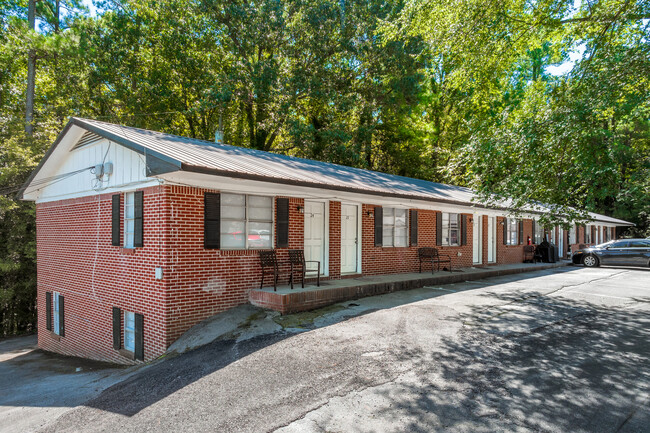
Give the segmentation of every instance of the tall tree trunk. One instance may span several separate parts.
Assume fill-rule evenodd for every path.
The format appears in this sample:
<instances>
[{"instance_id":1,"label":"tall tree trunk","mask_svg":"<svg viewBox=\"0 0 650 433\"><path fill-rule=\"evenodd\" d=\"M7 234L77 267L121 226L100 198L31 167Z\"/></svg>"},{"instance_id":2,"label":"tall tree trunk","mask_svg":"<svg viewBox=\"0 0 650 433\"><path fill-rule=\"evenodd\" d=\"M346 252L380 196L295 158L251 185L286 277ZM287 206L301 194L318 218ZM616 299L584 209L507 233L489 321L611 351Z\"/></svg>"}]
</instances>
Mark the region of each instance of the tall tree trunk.
<instances>
[{"instance_id":1,"label":"tall tree trunk","mask_svg":"<svg viewBox=\"0 0 650 433\"><path fill-rule=\"evenodd\" d=\"M31 137L33 133L34 95L35 91L35 70L36 58L34 50L30 48L28 55L28 71L27 80L26 101L25 130L26 134ZM28 5L28 25L31 30L35 30L35 0L29 0Z\"/></svg>"}]
</instances>

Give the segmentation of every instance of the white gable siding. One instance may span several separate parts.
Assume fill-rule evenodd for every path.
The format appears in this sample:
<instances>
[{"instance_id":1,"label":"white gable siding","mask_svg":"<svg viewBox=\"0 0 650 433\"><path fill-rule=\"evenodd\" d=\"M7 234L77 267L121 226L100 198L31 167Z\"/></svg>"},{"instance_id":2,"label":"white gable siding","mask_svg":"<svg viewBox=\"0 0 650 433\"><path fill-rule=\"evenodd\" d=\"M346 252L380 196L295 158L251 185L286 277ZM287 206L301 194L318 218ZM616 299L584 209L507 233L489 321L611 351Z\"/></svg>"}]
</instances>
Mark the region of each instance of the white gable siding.
<instances>
[{"instance_id":1,"label":"white gable siding","mask_svg":"<svg viewBox=\"0 0 650 433\"><path fill-rule=\"evenodd\" d=\"M26 190L26 197L34 198L38 202L50 201L96 194L100 192L108 192L134 188L150 184L157 184L156 180L146 177L146 168L144 156L125 147L105 139L70 151L71 145L56 149L59 157L50 159L35 181L75 171L100 164L104 161L113 163L113 172L110 176L104 175L102 182L98 182L96 176L89 170L62 179L49 182L40 187L31 187Z\"/></svg>"}]
</instances>

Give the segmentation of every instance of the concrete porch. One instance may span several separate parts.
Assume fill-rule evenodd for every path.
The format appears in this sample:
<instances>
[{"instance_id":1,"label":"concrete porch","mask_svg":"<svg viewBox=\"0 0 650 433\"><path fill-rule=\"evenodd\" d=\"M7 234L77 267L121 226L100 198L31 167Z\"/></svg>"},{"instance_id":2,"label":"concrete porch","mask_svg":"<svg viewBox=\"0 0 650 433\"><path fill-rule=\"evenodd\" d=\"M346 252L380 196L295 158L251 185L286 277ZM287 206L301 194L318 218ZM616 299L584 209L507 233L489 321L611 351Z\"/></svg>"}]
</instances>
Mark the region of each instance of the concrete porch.
<instances>
[{"instance_id":1,"label":"concrete porch","mask_svg":"<svg viewBox=\"0 0 650 433\"><path fill-rule=\"evenodd\" d=\"M571 261L561 261L557 263L539 263L535 264L523 263L457 269L452 272L447 271L415 273L380 275L322 281L320 287L316 286L315 282L306 284L304 290L299 283L295 285L293 290L287 285L278 286L277 291L270 287L250 291L249 299L252 305L277 311L283 314L312 310L339 302L403 290L408 290L431 285L438 285L475 280L492 277L555 268L569 265Z\"/></svg>"}]
</instances>

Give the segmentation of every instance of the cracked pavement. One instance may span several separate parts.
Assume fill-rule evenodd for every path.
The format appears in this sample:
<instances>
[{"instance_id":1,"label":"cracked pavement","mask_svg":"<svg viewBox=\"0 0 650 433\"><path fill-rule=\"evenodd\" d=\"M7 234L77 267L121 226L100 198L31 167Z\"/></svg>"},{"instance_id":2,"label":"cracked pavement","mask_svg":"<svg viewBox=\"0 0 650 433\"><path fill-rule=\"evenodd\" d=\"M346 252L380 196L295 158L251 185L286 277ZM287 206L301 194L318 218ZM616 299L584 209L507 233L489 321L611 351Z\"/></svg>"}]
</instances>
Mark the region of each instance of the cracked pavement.
<instances>
[{"instance_id":1,"label":"cracked pavement","mask_svg":"<svg viewBox=\"0 0 650 433\"><path fill-rule=\"evenodd\" d=\"M569 267L437 287L432 287L362 299L310 317L301 329L299 315L291 320L292 328L262 325L274 317L261 315L252 326L269 331L255 333L249 338L226 338L152 365L105 391L98 397L50 422L42 431L131 431L352 432L432 431L477 432L509 431L518 432L640 432L649 430L650 358L650 271L643 269Z\"/></svg>"}]
</instances>

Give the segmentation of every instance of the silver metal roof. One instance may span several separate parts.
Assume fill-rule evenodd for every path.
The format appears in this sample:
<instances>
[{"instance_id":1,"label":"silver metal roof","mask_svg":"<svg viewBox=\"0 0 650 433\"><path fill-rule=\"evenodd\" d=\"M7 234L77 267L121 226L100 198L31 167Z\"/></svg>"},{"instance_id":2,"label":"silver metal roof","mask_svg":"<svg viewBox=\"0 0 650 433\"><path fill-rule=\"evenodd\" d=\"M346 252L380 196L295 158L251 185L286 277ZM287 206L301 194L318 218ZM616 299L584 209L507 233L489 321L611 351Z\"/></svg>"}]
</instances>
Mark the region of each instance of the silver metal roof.
<instances>
[{"instance_id":1,"label":"silver metal roof","mask_svg":"<svg viewBox=\"0 0 650 433\"><path fill-rule=\"evenodd\" d=\"M87 119L73 118L68 125L75 124L88 130L153 157L158 161L157 167L164 172L181 170L255 179L271 182L349 191L379 195L391 196L469 205L481 206L479 202L474 202L476 195L471 189L329 163L222 144ZM598 214L591 214L595 220L624 225L632 225L628 222ZM500 206L507 208L509 203L504 201Z\"/></svg>"}]
</instances>

